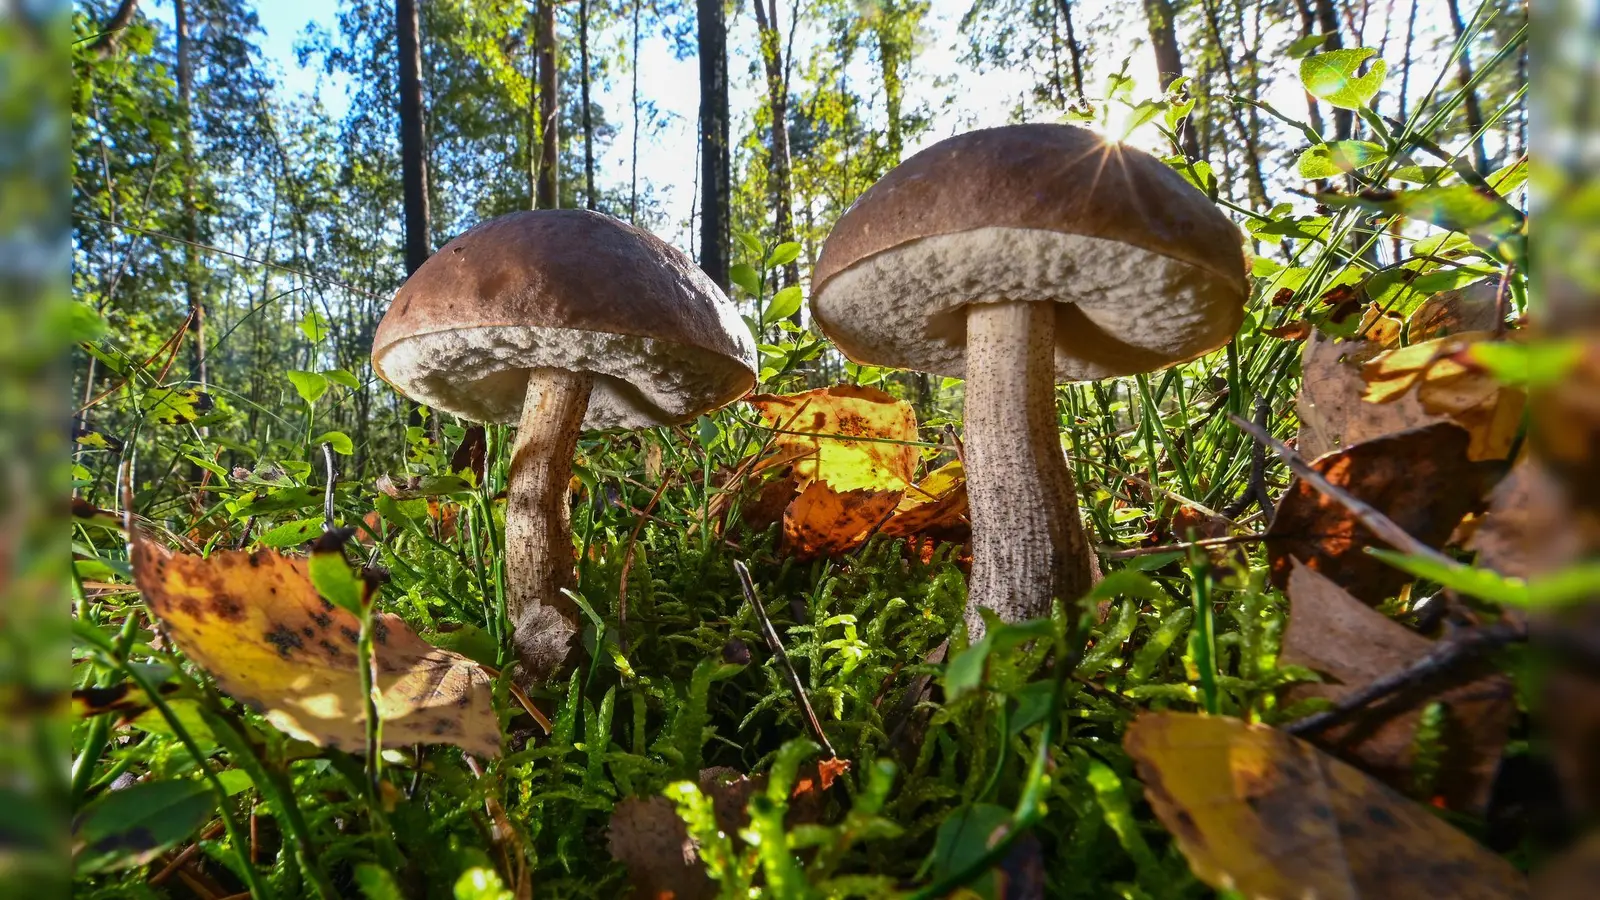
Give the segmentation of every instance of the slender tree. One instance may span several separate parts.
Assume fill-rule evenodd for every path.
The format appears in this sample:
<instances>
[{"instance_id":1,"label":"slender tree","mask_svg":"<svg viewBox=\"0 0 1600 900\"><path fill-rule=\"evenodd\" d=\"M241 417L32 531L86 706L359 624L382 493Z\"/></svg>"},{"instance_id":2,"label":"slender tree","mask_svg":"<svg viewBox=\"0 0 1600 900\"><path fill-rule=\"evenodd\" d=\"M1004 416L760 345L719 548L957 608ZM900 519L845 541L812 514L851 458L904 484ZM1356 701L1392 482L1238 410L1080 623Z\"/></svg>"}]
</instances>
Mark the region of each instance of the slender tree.
<instances>
[{"instance_id":1,"label":"slender tree","mask_svg":"<svg viewBox=\"0 0 1600 900\"><path fill-rule=\"evenodd\" d=\"M395 9L397 32L400 95L399 110L405 253L405 263L408 274L421 266L431 254L430 213L424 108L421 75L422 59L417 0L396 0Z\"/></svg>"},{"instance_id":2,"label":"slender tree","mask_svg":"<svg viewBox=\"0 0 1600 900\"><path fill-rule=\"evenodd\" d=\"M728 73L727 64L727 31L723 0L697 0L697 41L700 82L699 132L700 178L700 266L725 292L729 287L731 224L731 176Z\"/></svg>"},{"instance_id":3,"label":"slender tree","mask_svg":"<svg viewBox=\"0 0 1600 900\"><path fill-rule=\"evenodd\" d=\"M590 97L591 81L589 42L589 20L590 0L579 0L579 36L581 95L585 185L585 209L596 210L596 198L594 156L594 132Z\"/></svg>"},{"instance_id":4,"label":"slender tree","mask_svg":"<svg viewBox=\"0 0 1600 900\"><path fill-rule=\"evenodd\" d=\"M780 243L794 241L792 201L792 171L789 145L788 116L789 71L779 25L777 0L751 0L757 24L766 81L768 105L771 118L769 154L770 200L774 213L775 240ZM792 261L783 267L783 286L793 285L799 282L798 262Z\"/></svg>"},{"instance_id":5,"label":"slender tree","mask_svg":"<svg viewBox=\"0 0 1600 900\"><path fill-rule=\"evenodd\" d=\"M1143 0L1149 34L1157 65L1159 86L1164 92L1177 79L1185 74L1177 36L1176 23L1177 10L1174 0ZM1181 138L1185 155L1192 159L1201 159L1201 151L1194 125L1186 125Z\"/></svg>"},{"instance_id":6,"label":"slender tree","mask_svg":"<svg viewBox=\"0 0 1600 900\"><path fill-rule=\"evenodd\" d=\"M630 223L637 224L638 208L638 154L641 119L640 111L639 78L640 44L640 19L642 0L633 0L632 7L631 101L632 115L630 166L630 188L629 211Z\"/></svg>"},{"instance_id":7,"label":"slender tree","mask_svg":"<svg viewBox=\"0 0 1600 900\"><path fill-rule=\"evenodd\" d=\"M202 387L208 384L203 269L197 251L199 239L199 219L195 196L196 158L194 148L192 37L190 27L190 8L187 0L176 0L174 10L176 65L176 80L181 118L179 136L183 167L181 209L185 243L183 249L184 284L189 320L189 335L192 351L191 378Z\"/></svg>"},{"instance_id":8,"label":"slender tree","mask_svg":"<svg viewBox=\"0 0 1600 900\"><path fill-rule=\"evenodd\" d=\"M555 0L542 0L536 5L540 108L541 151L536 196L536 208L549 209L559 208L559 75L556 45L556 23Z\"/></svg>"},{"instance_id":9,"label":"slender tree","mask_svg":"<svg viewBox=\"0 0 1600 900\"><path fill-rule=\"evenodd\" d=\"M1466 34L1466 26L1460 11L1459 0L1447 0L1447 5L1457 42L1461 44L1457 60L1458 77L1465 92L1465 109L1467 125L1474 138L1472 145L1475 166L1479 173L1487 175L1490 170L1490 163L1486 149L1483 131L1483 116L1477 90L1470 86L1474 77L1469 41L1464 41Z\"/></svg>"}]
</instances>

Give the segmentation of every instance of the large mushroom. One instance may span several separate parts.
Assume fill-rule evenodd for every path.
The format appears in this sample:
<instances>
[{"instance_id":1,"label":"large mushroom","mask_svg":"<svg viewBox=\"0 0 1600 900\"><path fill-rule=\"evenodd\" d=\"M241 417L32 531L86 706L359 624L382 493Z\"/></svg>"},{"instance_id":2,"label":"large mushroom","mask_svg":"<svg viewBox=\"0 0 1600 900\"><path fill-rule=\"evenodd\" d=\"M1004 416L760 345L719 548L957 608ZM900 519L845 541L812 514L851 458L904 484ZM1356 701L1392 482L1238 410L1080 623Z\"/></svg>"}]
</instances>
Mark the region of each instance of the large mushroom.
<instances>
[{"instance_id":1,"label":"large mushroom","mask_svg":"<svg viewBox=\"0 0 1600 900\"><path fill-rule=\"evenodd\" d=\"M1007 622L1048 614L1054 597L1072 603L1100 577L1060 441L1054 384L1147 372L1197 357L1226 343L1240 324L1248 290L1240 231L1202 194L1159 160L1073 126L1033 124L976 131L938 142L890 171L849 209L829 235L814 274L812 313L821 330L857 363L912 369L966 379L966 456L974 540L967 621L973 640L985 630L977 608L989 607Z\"/></svg>"},{"instance_id":2,"label":"large mushroom","mask_svg":"<svg viewBox=\"0 0 1600 900\"><path fill-rule=\"evenodd\" d=\"M755 349L750 333L724 294L686 255L648 233L598 213L574 210L516 212L479 225L448 243L402 285L375 334L372 360L377 374L411 399L475 422L519 424L510 463L506 523L506 588L514 642L527 682L540 683L566 669L579 633L579 609L561 590L570 587L575 561L567 496L573 457L581 429L636 428L682 422L733 401L754 386Z\"/></svg>"}]
</instances>

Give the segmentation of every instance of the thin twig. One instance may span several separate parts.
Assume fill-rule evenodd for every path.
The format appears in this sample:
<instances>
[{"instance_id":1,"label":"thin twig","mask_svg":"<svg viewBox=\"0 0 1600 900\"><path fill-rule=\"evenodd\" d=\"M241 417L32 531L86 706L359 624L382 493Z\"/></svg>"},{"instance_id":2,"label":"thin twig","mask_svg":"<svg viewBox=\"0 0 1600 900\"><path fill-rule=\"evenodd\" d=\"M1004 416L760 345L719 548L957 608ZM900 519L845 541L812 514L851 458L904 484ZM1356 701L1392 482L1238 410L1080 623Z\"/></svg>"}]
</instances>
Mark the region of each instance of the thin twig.
<instances>
[{"instance_id":1,"label":"thin twig","mask_svg":"<svg viewBox=\"0 0 1600 900\"><path fill-rule=\"evenodd\" d=\"M739 579L745 597L757 612L769 647L780 666L786 673L801 706L808 724L830 758L838 758L837 754L825 734L810 702L802 681L787 654L766 609L757 595L749 572L741 561L735 560L733 566Z\"/></svg>"},{"instance_id":2,"label":"thin twig","mask_svg":"<svg viewBox=\"0 0 1600 900\"><path fill-rule=\"evenodd\" d=\"M1331 483L1295 452L1273 438L1264 430L1230 413L1229 418L1244 432L1272 449L1289 467L1294 474L1321 493L1340 503L1372 533L1402 552L1423 557L1452 569L1458 568L1460 564L1425 544L1407 532L1379 510Z\"/></svg>"},{"instance_id":3,"label":"thin twig","mask_svg":"<svg viewBox=\"0 0 1600 900\"><path fill-rule=\"evenodd\" d=\"M326 470L326 483L324 505L324 519L323 528L324 532L332 532L336 527L336 515L334 494L337 474L334 463L334 453L331 442L323 442L321 448L323 452Z\"/></svg>"},{"instance_id":4,"label":"thin twig","mask_svg":"<svg viewBox=\"0 0 1600 900\"><path fill-rule=\"evenodd\" d=\"M1375 702L1440 676L1505 645L1525 641L1528 633L1520 624L1507 621L1463 632L1460 636L1441 641L1425 656L1408 666L1376 680L1340 699L1334 708L1289 723L1282 728L1284 732L1300 736L1315 735L1347 720L1359 711Z\"/></svg>"},{"instance_id":5,"label":"thin twig","mask_svg":"<svg viewBox=\"0 0 1600 900\"><path fill-rule=\"evenodd\" d=\"M1254 542L1264 540L1266 534L1248 534L1211 538L1152 547L1139 547L1127 549L1109 549L1104 546L1097 548L1105 559L1126 559L1172 552L1183 552L1193 548L1204 548Z\"/></svg>"}]
</instances>

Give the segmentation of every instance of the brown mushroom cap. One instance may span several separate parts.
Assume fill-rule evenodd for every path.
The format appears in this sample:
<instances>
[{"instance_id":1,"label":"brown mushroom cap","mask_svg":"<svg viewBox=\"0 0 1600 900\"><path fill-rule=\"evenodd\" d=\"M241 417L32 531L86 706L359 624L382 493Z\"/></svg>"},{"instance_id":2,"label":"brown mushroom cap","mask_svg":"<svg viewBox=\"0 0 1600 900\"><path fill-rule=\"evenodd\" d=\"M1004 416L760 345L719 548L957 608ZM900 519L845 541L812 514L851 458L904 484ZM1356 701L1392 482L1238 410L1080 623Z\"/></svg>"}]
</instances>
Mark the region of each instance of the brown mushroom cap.
<instances>
[{"instance_id":1,"label":"brown mushroom cap","mask_svg":"<svg viewBox=\"0 0 1600 900\"><path fill-rule=\"evenodd\" d=\"M1239 326L1248 289L1241 233L1207 198L1168 166L1141 151L1112 143L1087 130L1068 125L1030 124L975 131L936 143L895 168L858 199L830 233L816 268L811 312L822 329L852 361L959 376L965 371L965 306L974 303L1032 301L1056 303L1056 372L1059 381L1086 380L1149 371L1196 357L1225 344Z\"/></svg>"},{"instance_id":2,"label":"brown mushroom cap","mask_svg":"<svg viewBox=\"0 0 1600 900\"><path fill-rule=\"evenodd\" d=\"M448 243L402 285L375 333L372 359L377 374L410 398L473 421L516 423L525 398L528 368L545 367L593 373L596 381L584 425L591 428L638 427L679 422L736 399L754 386L755 347L747 328L723 293L686 255L645 231L600 214L580 209L516 212L479 225Z\"/></svg>"}]
</instances>

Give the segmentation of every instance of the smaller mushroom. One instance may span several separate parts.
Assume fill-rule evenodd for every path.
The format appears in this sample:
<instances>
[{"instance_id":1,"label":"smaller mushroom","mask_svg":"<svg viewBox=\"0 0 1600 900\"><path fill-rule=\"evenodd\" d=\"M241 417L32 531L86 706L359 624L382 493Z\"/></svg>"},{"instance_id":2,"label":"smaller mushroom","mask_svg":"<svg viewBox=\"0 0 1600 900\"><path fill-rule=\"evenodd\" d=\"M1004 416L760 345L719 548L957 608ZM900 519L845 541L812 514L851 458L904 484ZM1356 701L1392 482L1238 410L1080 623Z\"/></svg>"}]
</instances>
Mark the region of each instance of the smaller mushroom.
<instances>
[{"instance_id":1,"label":"smaller mushroom","mask_svg":"<svg viewBox=\"0 0 1600 900\"><path fill-rule=\"evenodd\" d=\"M539 684L567 670L577 648L581 610L562 590L571 586L575 563L568 490L576 444L582 429L639 428L684 422L744 395L755 382L755 349L750 333L725 295L687 256L649 233L598 213L575 210L516 212L479 225L453 240L415 271L398 292L375 334L372 359L376 373L403 394L419 402L474 422L518 424L509 473L506 537L507 604L524 681Z\"/></svg>"},{"instance_id":2,"label":"smaller mushroom","mask_svg":"<svg viewBox=\"0 0 1600 900\"><path fill-rule=\"evenodd\" d=\"M1073 126L1033 124L976 131L937 143L893 169L863 195L839 221L826 241L814 275L813 319L851 360L965 378L966 456L974 545L967 622L973 640L985 631L978 608L991 608L1006 622L1047 615L1055 598L1072 603L1099 578L1060 441L1054 384L1140 373L1193 359L1226 343L1239 325L1248 291L1240 232L1204 195L1155 158Z\"/></svg>"}]
</instances>

